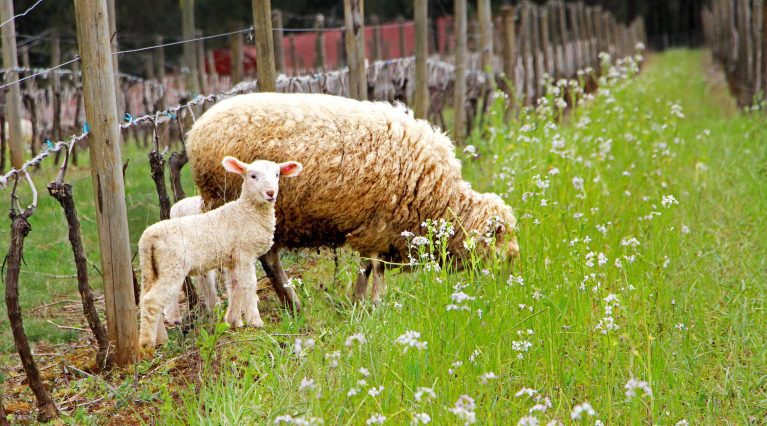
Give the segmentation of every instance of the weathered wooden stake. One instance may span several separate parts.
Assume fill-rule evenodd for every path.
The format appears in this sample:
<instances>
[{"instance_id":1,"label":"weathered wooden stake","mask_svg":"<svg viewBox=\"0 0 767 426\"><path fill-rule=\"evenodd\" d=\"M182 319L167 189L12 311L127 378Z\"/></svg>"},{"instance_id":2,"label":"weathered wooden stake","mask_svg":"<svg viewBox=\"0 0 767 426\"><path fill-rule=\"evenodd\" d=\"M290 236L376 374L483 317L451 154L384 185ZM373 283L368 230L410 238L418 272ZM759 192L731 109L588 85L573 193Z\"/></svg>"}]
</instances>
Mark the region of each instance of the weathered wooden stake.
<instances>
[{"instance_id":1,"label":"weathered wooden stake","mask_svg":"<svg viewBox=\"0 0 767 426\"><path fill-rule=\"evenodd\" d=\"M415 0L415 81L415 90L413 106L415 118L428 119L429 105L428 66L427 62L428 58L428 47L427 43L428 33L427 21L428 15L428 0Z\"/></svg>"},{"instance_id":2,"label":"weathered wooden stake","mask_svg":"<svg viewBox=\"0 0 767 426\"><path fill-rule=\"evenodd\" d=\"M517 56L515 26L515 11L514 6L508 5L504 5L501 9L502 18L501 22L502 26L503 42L503 48L502 53L504 68L504 72L511 86L509 91L508 96L513 99L515 95L515 88L512 86L516 85L515 74Z\"/></svg>"},{"instance_id":3,"label":"weathered wooden stake","mask_svg":"<svg viewBox=\"0 0 767 426\"><path fill-rule=\"evenodd\" d=\"M196 56L196 48L194 43L183 43L182 47L183 51L183 67L182 71L185 75L186 92L193 97L201 93L198 78L198 62ZM190 40L194 38L195 34L195 0L180 0L182 19L182 36L184 40Z\"/></svg>"},{"instance_id":4,"label":"weathered wooden stake","mask_svg":"<svg viewBox=\"0 0 767 426\"><path fill-rule=\"evenodd\" d=\"M315 66L318 70L325 71L327 70L326 47L324 34L325 18L323 14L316 14L314 28L317 29L315 45L316 52L315 57ZM295 62L293 67L296 67ZM295 53L295 47L294 50L294 55Z\"/></svg>"},{"instance_id":5,"label":"weathered wooden stake","mask_svg":"<svg viewBox=\"0 0 767 426\"><path fill-rule=\"evenodd\" d=\"M371 25L373 28L372 49L372 56L373 60L381 60L382 56L381 24L380 17L375 14L371 16Z\"/></svg>"},{"instance_id":6,"label":"weathered wooden stake","mask_svg":"<svg viewBox=\"0 0 767 426\"><path fill-rule=\"evenodd\" d=\"M276 73L272 25L271 4L271 0L252 0L252 9L255 35L257 62L258 88L260 92L276 92Z\"/></svg>"},{"instance_id":7,"label":"weathered wooden stake","mask_svg":"<svg viewBox=\"0 0 767 426\"><path fill-rule=\"evenodd\" d=\"M454 8L455 66L454 98L453 102L454 112L454 136L457 144L462 145L465 139L467 129L466 120L466 55L467 7L466 0L454 0Z\"/></svg>"},{"instance_id":8,"label":"weathered wooden stake","mask_svg":"<svg viewBox=\"0 0 767 426\"><path fill-rule=\"evenodd\" d=\"M368 100L365 56L364 13L364 0L344 0L345 36L345 47L349 72L349 96L354 99L363 100Z\"/></svg>"},{"instance_id":9,"label":"weathered wooden stake","mask_svg":"<svg viewBox=\"0 0 767 426\"><path fill-rule=\"evenodd\" d=\"M125 112L125 100L121 86L121 79L119 75L119 57L114 53L119 51L119 47L117 33L117 14L115 0L107 0L107 7L109 30L109 37L111 46L114 76L114 84L115 84L117 108L118 117L123 117Z\"/></svg>"},{"instance_id":10,"label":"weathered wooden stake","mask_svg":"<svg viewBox=\"0 0 767 426\"><path fill-rule=\"evenodd\" d=\"M208 80L207 73L205 67L205 49L203 40L199 40L195 43L196 45L196 58L198 62L198 82L201 92L206 94L210 92L208 85ZM199 38L203 35L202 31L198 30L195 33L196 37Z\"/></svg>"},{"instance_id":11,"label":"weathered wooden stake","mask_svg":"<svg viewBox=\"0 0 767 426\"><path fill-rule=\"evenodd\" d=\"M274 45L275 68L277 73L285 73L286 69L285 62L285 58L283 44L284 35L282 14L279 9L272 10L272 21Z\"/></svg>"},{"instance_id":12,"label":"weathered wooden stake","mask_svg":"<svg viewBox=\"0 0 767 426\"><path fill-rule=\"evenodd\" d=\"M24 162L24 147L21 123L23 115L20 85L18 83L9 85L5 103L9 133L8 144L10 151L11 167L20 168ZM12 83L20 79L17 71L18 65L15 23L12 19L14 15L12 0L0 0L0 18L4 22L9 21L2 28L2 36L3 64L6 69L5 78L6 84Z\"/></svg>"},{"instance_id":13,"label":"weathered wooden stake","mask_svg":"<svg viewBox=\"0 0 767 426\"><path fill-rule=\"evenodd\" d=\"M230 78L232 87L243 80L244 71L243 50L243 33L236 33L231 36L230 41L231 63L232 65ZM232 25L233 30L241 28L241 25Z\"/></svg>"},{"instance_id":14,"label":"weathered wooden stake","mask_svg":"<svg viewBox=\"0 0 767 426\"><path fill-rule=\"evenodd\" d=\"M82 64L83 87L86 115L91 130L88 139L100 247L102 272L104 284L106 315L110 340L115 343L115 362L119 365L126 365L135 361L137 353L137 332L136 309L134 302L133 277L123 177L121 167L119 120L117 115L113 75L107 18L106 0L75 0L75 9L78 45Z\"/></svg>"}]
</instances>

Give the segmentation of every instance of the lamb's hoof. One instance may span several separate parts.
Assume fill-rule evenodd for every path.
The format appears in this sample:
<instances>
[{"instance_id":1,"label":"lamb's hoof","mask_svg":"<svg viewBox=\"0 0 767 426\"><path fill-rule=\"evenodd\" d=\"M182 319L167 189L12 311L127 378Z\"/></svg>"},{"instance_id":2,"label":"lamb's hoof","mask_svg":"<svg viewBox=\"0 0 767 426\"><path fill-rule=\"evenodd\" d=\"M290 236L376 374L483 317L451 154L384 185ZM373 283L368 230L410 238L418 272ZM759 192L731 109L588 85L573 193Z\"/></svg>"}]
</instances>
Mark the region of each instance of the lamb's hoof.
<instances>
[{"instance_id":1,"label":"lamb's hoof","mask_svg":"<svg viewBox=\"0 0 767 426\"><path fill-rule=\"evenodd\" d=\"M371 301L375 309L380 307L382 303L381 300L376 298L377 299L372 299Z\"/></svg>"},{"instance_id":2,"label":"lamb's hoof","mask_svg":"<svg viewBox=\"0 0 767 426\"><path fill-rule=\"evenodd\" d=\"M138 355L138 360L146 360L154 358L155 354L155 347L151 345L147 344L142 344L140 347Z\"/></svg>"},{"instance_id":3,"label":"lamb's hoof","mask_svg":"<svg viewBox=\"0 0 767 426\"><path fill-rule=\"evenodd\" d=\"M231 326L229 327L233 329L238 328L242 328L244 325L243 320L239 318L235 320L229 320L225 321Z\"/></svg>"},{"instance_id":4,"label":"lamb's hoof","mask_svg":"<svg viewBox=\"0 0 767 426\"><path fill-rule=\"evenodd\" d=\"M249 320L247 323L248 325L256 328L260 328L264 327L265 323L264 322L261 318L257 318L254 320Z\"/></svg>"}]
</instances>

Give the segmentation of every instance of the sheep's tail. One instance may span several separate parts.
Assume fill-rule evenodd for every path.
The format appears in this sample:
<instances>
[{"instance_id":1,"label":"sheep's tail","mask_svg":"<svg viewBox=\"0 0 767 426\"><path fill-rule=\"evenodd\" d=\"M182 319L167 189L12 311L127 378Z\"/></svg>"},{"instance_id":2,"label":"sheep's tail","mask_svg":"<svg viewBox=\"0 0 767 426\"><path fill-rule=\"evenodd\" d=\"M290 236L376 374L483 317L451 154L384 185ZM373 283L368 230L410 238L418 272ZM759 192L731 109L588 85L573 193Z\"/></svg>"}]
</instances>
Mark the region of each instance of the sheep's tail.
<instances>
[{"instance_id":1,"label":"sheep's tail","mask_svg":"<svg viewBox=\"0 0 767 426\"><path fill-rule=\"evenodd\" d=\"M152 285L156 280L158 275L158 269L154 246L153 239L146 239L142 238L139 242L139 248L140 264L142 276L142 294L144 294L151 289Z\"/></svg>"}]
</instances>

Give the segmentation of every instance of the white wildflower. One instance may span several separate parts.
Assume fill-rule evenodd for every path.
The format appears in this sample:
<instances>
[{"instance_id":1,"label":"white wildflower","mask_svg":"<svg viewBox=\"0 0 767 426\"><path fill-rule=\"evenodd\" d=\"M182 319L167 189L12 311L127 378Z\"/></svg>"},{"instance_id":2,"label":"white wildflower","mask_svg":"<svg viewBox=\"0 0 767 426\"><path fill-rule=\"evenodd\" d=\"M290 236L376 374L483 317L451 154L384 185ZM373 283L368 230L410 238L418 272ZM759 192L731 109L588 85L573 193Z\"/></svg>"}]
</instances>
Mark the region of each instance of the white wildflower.
<instances>
[{"instance_id":1,"label":"white wildflower","mask_svg":"<svg viewBox=\"0 0 767 426\"><path fill-rule=\"evenodd\" d=\"M596 416L596 412L588 402L583 402L582 404L576 405L573 409L571 413L571 420L580 420L583 415L586 414L589 416Z\"/></svg>"}]
</instances>

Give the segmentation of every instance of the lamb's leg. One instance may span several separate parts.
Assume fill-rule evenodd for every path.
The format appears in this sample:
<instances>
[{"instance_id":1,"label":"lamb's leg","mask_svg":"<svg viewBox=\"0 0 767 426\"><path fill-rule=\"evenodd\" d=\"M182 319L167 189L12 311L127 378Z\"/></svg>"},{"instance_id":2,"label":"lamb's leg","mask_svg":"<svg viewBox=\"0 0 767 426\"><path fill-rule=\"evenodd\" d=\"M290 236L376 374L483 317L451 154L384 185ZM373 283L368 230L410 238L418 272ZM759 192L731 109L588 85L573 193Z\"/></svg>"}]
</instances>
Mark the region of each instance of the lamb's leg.
<instances>
[{"instance_id":1,"label":"lamb's leg","mask_svg":"<svg viewBox=\"0 0 767 426\"><path fill-rule=\"evenodd\" d=\"M170 324L181 325L182 319L180 314L179 301L180 293L173 296L165 307L163 313L166 321Z\"/></svg>"},{"instance_id":2,"label":"lamb's leg","mask_svg":"<svg viewBox=\"0 0 767 426\"><path fill-rule=\"evenodd\" d=\"M225 315L225 320L232 328L243 327L242 314L242 295L240 289L240 278L235 270L225 270L225 278L227 285L227 290L228 304L227 311Z\"/></svg>"},{"instance_id":3,"label":"lamb's leg","mask_svg":"<svg viewBox=\"0 0 767 426\"><path fill-rule=\"evenodd\" d=\"M371 299L374 305L378 306L381 302L381 298L385 293L386 289L384 271L385 273L384 264L381 260L372 260L372 275L373 279Z\"/></svg>"},{"instance_id":4,"label":"lamb's leg","mask_svg":"<svg viewBox=\"0 0 767 426\"><path fill-rule=\"evenodd\" d=\"M164 308L170 300L180 292L183 280L174 281L171 276L166 277L158 277L153 284L144 283L144 288L148 290L142 295L140 306L141 327L139 337L139 344L141 348L146 348L153 347L158 341L158 331L161 326L163 329L164 339L167 340L167 336L164 332L164 325L161 320L161 315Z\"/></svg>"},{"instance_id":5,"label":"lamb's leg","mask_svg":"<svg viewBox=\"0 0 767 426\"><path fill-rule=\"evenodd\" d=\"M281 265L279 258L279 248L272 247L268 252L259 258L260 262L281 302L284 306L292 308L293 312L296 313L300 311L300 302L294 289L289 287L285 287L288 281L287 275Z\"/></svg>"},{"instance_id":6,"label":"lamb's leg","mask_svg":"<svg viewBox=\"0 0 767 426\"><path fill-rule=\"evenodd\" d=\"M257 294L257 281L255 267L252 262L247 262L247 266L244 266L241 271L243 275L240 282L247 284L241 285L239 289L242 295L242 306L244 313L245 324L260 328L264 326L264 323L260 316L258 306L259 298Z\"/></svg>"},{"instance_id":7,"label":"lamb's leg","mask_svg":"<svg viewBox=\"0 0 767 426\"><path fill-rule=\"evenodd\" d=\"M367 288L368 280L373 269L373 262L369 259L364 259L361 263L361 267L359 271L355 287L354 296L354 301L360 301L364 300L365 295Z\"/></svg>"},{"instance_id":8,"label":"lamb's leg","mask_svg":"<svg viewBox=\"0 0 767 426\"><path fill-rule=\"evenodd\" d=\"M207 311L212 312L218 300L216 284L217 278L217 271L214 269L210 269L205 275L201 275L198 277L198 281Z\"/></svg>"}]
</instances>

